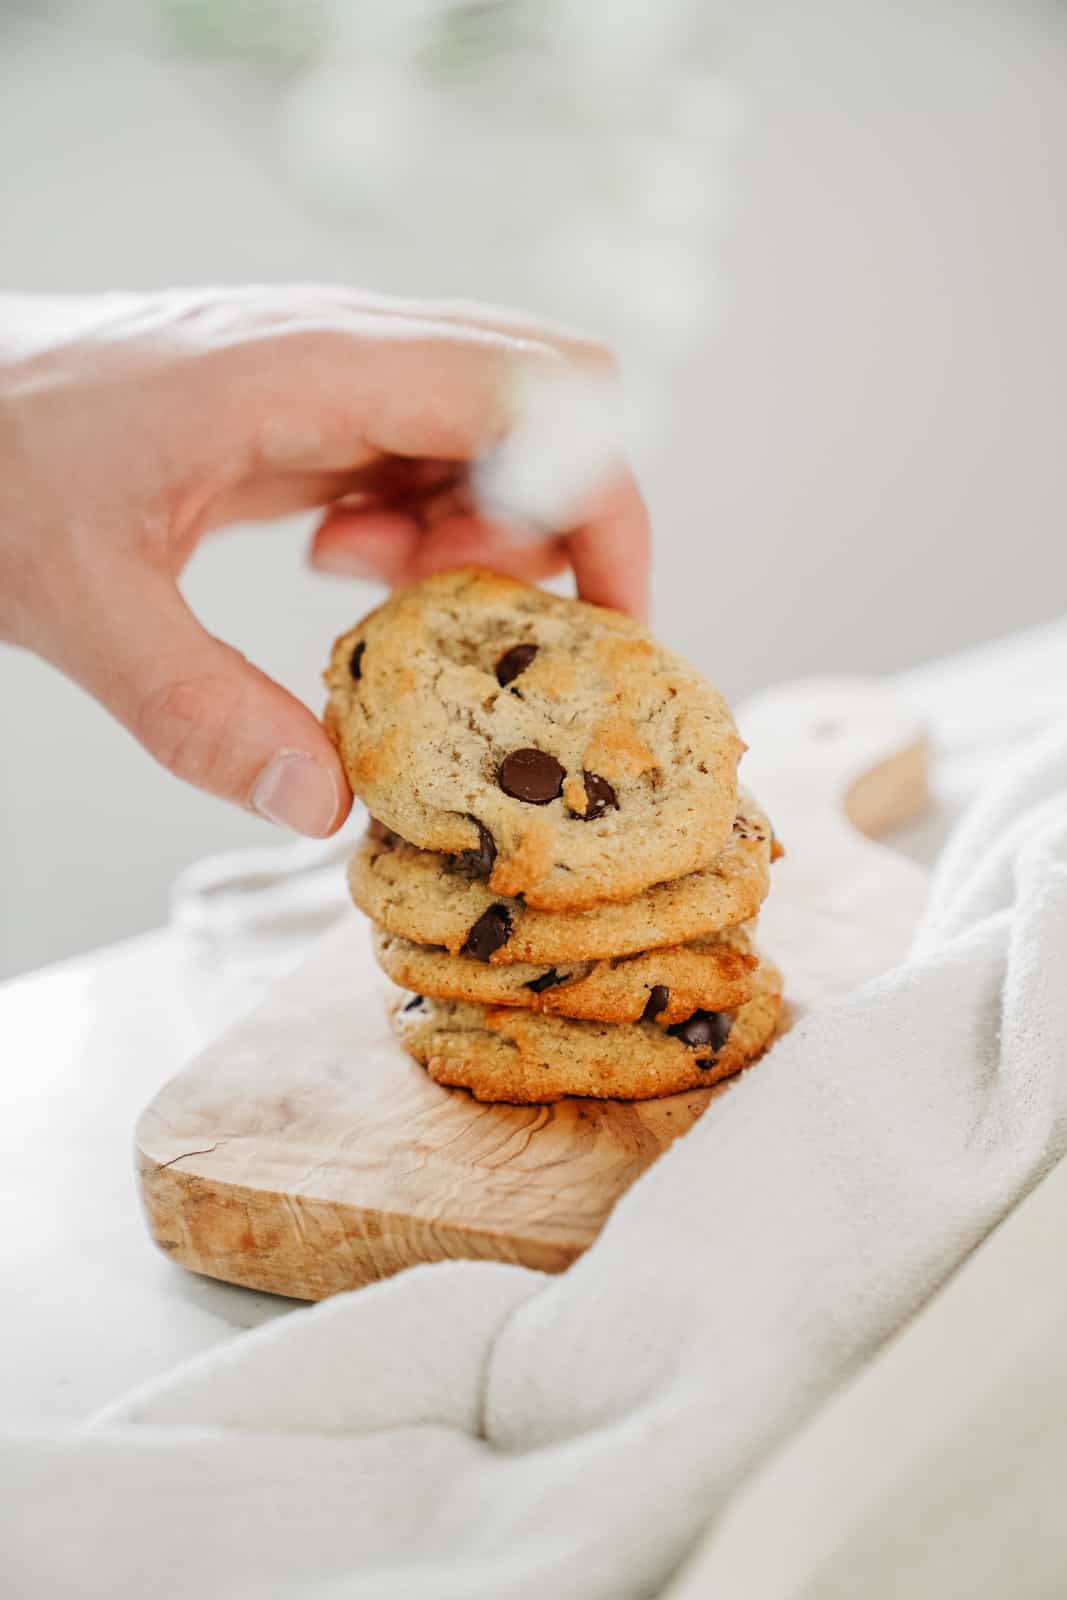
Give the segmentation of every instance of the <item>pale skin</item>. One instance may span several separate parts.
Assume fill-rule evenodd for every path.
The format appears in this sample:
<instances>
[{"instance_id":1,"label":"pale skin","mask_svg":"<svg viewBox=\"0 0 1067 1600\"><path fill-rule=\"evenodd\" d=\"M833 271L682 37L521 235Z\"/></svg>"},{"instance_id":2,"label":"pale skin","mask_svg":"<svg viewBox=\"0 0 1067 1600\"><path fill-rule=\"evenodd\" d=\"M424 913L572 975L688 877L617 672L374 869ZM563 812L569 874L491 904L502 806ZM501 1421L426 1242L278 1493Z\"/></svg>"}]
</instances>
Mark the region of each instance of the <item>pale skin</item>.
<instances>
[{"instance_id":1,"label":"pale skin","mask_svg":"<svg viewBox=\"0 0 1067 1600\"><path fill-rule=\"evenodd\" d=\"M329 286L80 297L0 296L0 639L40 654L96 697L175 776L305 834L325 837L342 825L352 799L335 750L310 710L197 621L178 590L178 578L202 537L233 523L322 507L308 557L317 570L397 584L470 561L535 582L572 568L581 597L640 615L646 610L649 558L648 519L635 481L622 464L608 474L566 530L534 537L479 512L469 491L468 468L509 430L509 397L522 370L570 363L607 370L611 358L596 344L487 307L403 302Z\"/></svg>"}]
</instances>

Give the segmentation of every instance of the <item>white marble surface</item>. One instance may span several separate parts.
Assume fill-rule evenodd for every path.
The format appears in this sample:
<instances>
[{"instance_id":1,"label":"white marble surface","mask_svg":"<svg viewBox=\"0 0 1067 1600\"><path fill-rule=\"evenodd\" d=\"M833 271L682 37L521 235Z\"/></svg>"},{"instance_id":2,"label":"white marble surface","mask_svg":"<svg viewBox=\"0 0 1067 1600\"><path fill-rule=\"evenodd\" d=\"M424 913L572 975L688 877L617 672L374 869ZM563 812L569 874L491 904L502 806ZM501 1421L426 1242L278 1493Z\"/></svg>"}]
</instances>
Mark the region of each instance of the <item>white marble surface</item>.
<instances>
[{"instance_id":1,"label":"white marble surface","mask_svg":"<svg viewBox=\"0 0 1067 1600\"><path fill-rule=\"evenodd\" d=\"M181 1066L198 1043L180 994L175 937L161 931L0 987L0 1169L4 1174L4 1223L0 1235L0 1273L5 1311L0 1339L0 1423L76 1421L166 1367L288 1308L289 1302L196 1277L169 1263L151 1244L141 1216L133 1168L132 1133L139 1111L159 1086Z\"/></svg>"},{"instance_id":2,"label":"white marble surface","mask_svg":"<svg viewBox=\"0 0 1067 1600\"><path fill-rule=\"evenodd\" d=\"M188 976L178 935L161 931L0 986L0 1170L4 1175L4 1222L0 1234L0 1277L4 1310L0 1341L0 1423L79 1421L132 1386L244 1329L292 1308L294 1303L194 1277L157 1254L142 1221L133 1168L132 1134L140 1109L203 1041L185 999ZM928 818L894 842L918 860L932 861L950 824L987 773L1011 760L1020 743L1067 708L1067 624L1065 620L920 669L895 681L923 714L933 735L935 801Z\"/></svg>"}]
</instances>

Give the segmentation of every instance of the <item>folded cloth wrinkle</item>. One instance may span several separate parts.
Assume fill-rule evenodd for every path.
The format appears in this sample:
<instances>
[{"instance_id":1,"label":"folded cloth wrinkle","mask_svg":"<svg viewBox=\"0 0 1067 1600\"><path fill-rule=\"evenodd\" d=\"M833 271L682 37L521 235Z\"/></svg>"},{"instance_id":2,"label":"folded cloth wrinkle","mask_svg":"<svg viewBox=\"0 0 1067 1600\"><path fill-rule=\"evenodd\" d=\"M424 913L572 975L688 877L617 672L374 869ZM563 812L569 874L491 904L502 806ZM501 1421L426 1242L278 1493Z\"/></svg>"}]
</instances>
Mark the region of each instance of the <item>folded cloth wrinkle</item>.
<instances>
[{"instance_id":1,"label":"folded cloth wrinkle","mask_svg":"<svg viewBox=\"0 0 1067 1600\"><path fill-rule=\"evenodd\" d=\"M447 1275L423 1265L382 1283L360 1298L361 1312L353 1322L354 1297L340 1296L297 1313L301 1326L300 1363L295 1365L287 1331L291 1318L266 1325L252 1344L234 1340L109 1406L88 1424L146 1422L244 1430L349 1435L418 1424L448 1426L478 1438L484 1431L485 1366L500 1326L517 1306L540 1287L542 1275L505 1264L457 1262ZM416 1362L409 1344L390 1341L392 1327L410 1321L422 1325L426 1334ZM374 1381L369 1387L358 1380L372 1365ZM471 1293L461 1288L469 1278Z\"/></svg>"},{"instance_id":2,"label":"folded cloth wrinkle","mask_svg":"<svg viewBox=\"0 0 1067 1600\"><path fill-rule=\"evenodd\" d=\"M486 1263L449 1263L416 1271L247 1335L150 1386L79 1434L13 1439L0 1446L0 1580L14 1573L19 1596L119 1596L150 1569L153 1595L244 1595L502 1600L527 1596L627 1600L659 1594L753 1468L916 1314L1067 1147L1067 726L1062 726L1003 774L965 821L934 883L929 911L908 961L801 1022L626 1194L591 1250L560 1279Z\"/></svg>"},{"instance_id":3,"label":"folded cloth wrinkle","mask_svg":"<svg viewBox=\"0 0 1067 1600\"><path fill-rule=\"evenodd\" d=\"M1047 856L1050 847L1045 833L1062 814L1067 787L1067 753L1061 723L1045 731L992 782L985 787L961 821L937 863L929 904L913 946L918 955L949 937L954 930L975 924L987 909L1011 903L1013 876L1021 867L1021 857L1033 849Z\"/></svg>"}]
</instances>

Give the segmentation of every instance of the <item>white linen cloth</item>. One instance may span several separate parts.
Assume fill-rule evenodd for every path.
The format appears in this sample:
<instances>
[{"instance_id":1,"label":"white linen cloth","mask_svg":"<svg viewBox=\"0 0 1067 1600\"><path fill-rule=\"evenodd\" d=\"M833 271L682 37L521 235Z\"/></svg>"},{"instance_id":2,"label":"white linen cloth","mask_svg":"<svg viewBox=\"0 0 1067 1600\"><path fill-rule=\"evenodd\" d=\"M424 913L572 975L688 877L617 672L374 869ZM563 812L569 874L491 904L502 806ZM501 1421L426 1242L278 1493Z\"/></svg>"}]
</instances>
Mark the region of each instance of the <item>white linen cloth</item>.
<instances>
[{"instance_id":1,"label":"white linen cloth","mask_svg":"<svg viewBox=\"0 0 1067 1600\"><path fill-rule=\"evenodd\" d=\"M1067 1226L1067 1161L1061 1160L905 1332L771 1456L713 1526L678 1582L668 1600L936 1600L1063 1600L1067 1571L1067 1518L1062 1507L1067 1473L1067 1300L1063 1280L1063 1241Z\"/></svg>"},{"instance_id":2,"label":"white linen cloth","mask_svg":"<svg viewBox=\"0 0 1067 1600\"><path fill-rule=\"evenodd\" d=\"M595 1246L561 1279L483 1262L431 1266L285 1319L189 1364L78 1431L9 1437L0 1448L0 1589L15 1596L402 1597L623 1597L657 1595L715 1521L746 1474L913 1315L1067 1147L1067 727L1046 735L972 810L945 857L912 960L799 1025L627 1194Z\"/></svg>"}]
</instances>

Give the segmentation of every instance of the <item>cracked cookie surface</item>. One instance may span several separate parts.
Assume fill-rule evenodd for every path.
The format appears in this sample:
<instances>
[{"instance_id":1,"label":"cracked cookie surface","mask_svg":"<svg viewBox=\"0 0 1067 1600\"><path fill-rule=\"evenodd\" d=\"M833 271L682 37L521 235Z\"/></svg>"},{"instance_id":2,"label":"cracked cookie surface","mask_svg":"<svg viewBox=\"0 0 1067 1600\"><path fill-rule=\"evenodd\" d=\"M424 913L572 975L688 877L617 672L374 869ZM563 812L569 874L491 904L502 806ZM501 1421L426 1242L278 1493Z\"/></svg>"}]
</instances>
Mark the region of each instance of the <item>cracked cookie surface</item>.
<instances>
[{"instance_id":1,"label":"cracked cookie surface","mask_svg":"<svg viewBox=\"0 0 1067 1600\"><path fill-rule=\"evenodd\" d=\"M425 947L375 928L374 947L379 965L400 988L435 998L465 1000L487 1005L505 1005L578 1019L625 1023L649 1019L664 1027L684 1021L698 1010L734 1010L751 999L758 960L745 927L686 944L614 959L566 963L493 965L468 955L454 955L441 948Z\"/></svg>"},{"instance_id":2,"label":"cracked cookie surface","mask_svg":"<svg viewBox=\"0 0 1067 1600\"><path fill-rule=\"evenodd\" d=\"M574 909L633 897L650 885L690 874L708 865L728 842L736 807L736 765L743 746L724 700L691 666L658 644L645 628L618 613L558 597L509 579L469 569L443 574L397 593L337 641L326 676L329 698L323 720L340 753L353 790L385 825L417 847L463 857L499 897L523 895L532 909Z\"/></svg>"},{"instance_id":3,"label":"cracked cookie surface","mask_svg":"<svg viewBox=\"0 0 1067 1600\"><path fill-rule=\"evenodd\" d=\"M753 998L733 1012L701 1013L672 1032L654 1022L619 1024L575 1020L504 1007L492 1007L461 1001L431 999L398 992L392 1003L392 1024L404 1048L441 1084L468 1089L478 1100L544 1104L570 1095L625 1099L646 1099L716 1084L744 1069L764 1050L775 1032L781 1005L781 976L772 963L764 959L757 970Z\"/></svg>"},{"instance_id":4,"label":"cracked cookie surface","mask_svg":"<svg viewBox=\"0 0 1067 1600\"><path fill-rule=\"evenodd\" d=\"M495 965L598 960L645 952L715 934L755 917L768 890L773 837L769 821L757 805L743 792L729 843L709 867L676 880L652 886L630 902L604 902L580 911L538 911L521 898L497 896L488 883L448 856L418 849L372 823L349 864L348 879L354 904L384 929L416 944L440 946L456 955L470 943L478 926L496 935L480 942L482 956Z\"/></svg>"}]
</instances>

